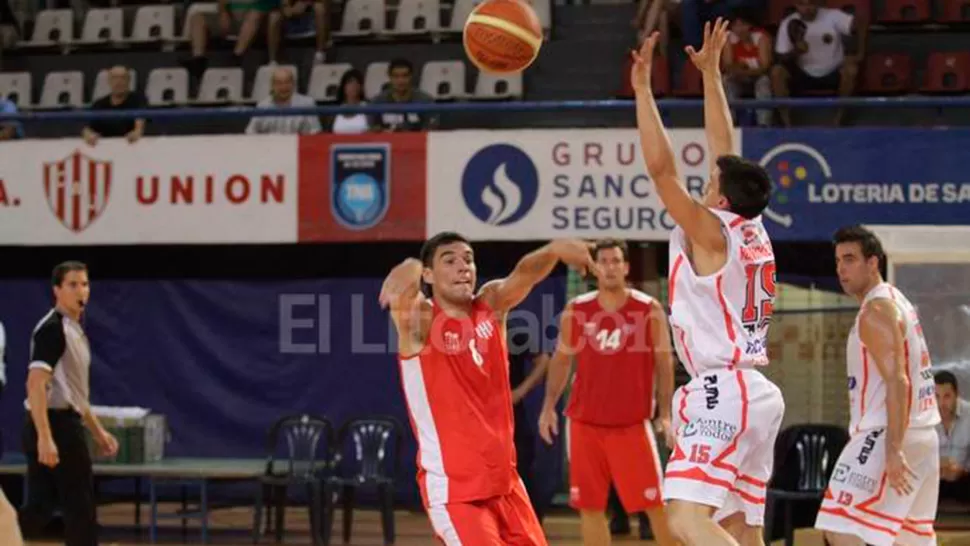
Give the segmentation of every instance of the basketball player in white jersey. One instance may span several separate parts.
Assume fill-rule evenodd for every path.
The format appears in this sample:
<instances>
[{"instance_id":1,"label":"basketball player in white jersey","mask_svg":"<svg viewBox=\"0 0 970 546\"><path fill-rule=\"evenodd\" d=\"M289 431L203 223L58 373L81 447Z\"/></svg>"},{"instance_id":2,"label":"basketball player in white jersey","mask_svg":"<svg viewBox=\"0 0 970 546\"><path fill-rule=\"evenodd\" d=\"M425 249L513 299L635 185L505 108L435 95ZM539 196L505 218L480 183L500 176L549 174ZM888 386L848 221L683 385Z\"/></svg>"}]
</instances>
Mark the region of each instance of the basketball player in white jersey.
<instances>
[{"instance_id":1,"label":"basketball player in white jersey","mask_svg":"<svg viewBox=\"0 0 970 546\"><path fill-rule=\"evenodd\" d=\"M706 135L714 163L701 201L688 194L677 173L676 160L652 95L650 73L657 33L649 37L635 56L631 73L643 157L659 196L678 227L671 233L669 287L670 317L675 347L692 380L675 394L672 411L676 445L667 466L664 485L671 530L677 539L688 546L762 545L765 492L773 467L773 448L785 407L780 390L755 369L768 364L767 338L775 294L775 262L771 243L760 218L769 201L772 185L765 169L736 155L733 126L720 75L719 60L728 36L726 21L706 26L702 50L686 49L692 61L703 74Z\"/></svg>"},{"instance_id":2,"label":"basketball player in white jersey","mask_svg":"<svg viewBox=\"0 0 970 546\"><path fill-rule=\"evenodd\" d=\"M935 397L935 384L928 350L915 308L899 290L884 281L879 271L885 255L880 241L870 230L857 226L840 229L834 238L838 277L844 291L861 302L861 307L848 338L846 354L850 405L850 438L834 469L816 521L816 528L823 530L831 546L893 545L928 546L937 544L933 524L936 518L940 471L937 433L935 427L941 420Z\"/></svg>"}]
</instances>

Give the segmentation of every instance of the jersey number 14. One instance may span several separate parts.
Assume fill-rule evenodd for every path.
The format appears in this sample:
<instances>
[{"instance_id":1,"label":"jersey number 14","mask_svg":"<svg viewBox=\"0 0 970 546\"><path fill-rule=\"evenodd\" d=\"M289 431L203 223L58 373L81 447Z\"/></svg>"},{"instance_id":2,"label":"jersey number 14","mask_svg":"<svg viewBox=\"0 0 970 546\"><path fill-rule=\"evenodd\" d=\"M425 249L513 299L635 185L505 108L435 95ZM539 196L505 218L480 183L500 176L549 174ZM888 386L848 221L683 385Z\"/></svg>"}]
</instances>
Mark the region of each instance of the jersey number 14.
<instances>
[{"instance_id":1,"label":"jersey number 14","mask_svg":"<svg viewBox=\"0 0 970 546\"><path fill-rule=\"evenodd\" d=\"M742 322L745 327L752 330L764 328L770 321L773 311L773 304L776 293L776 266L774 260L761 263L748 264L745 269L747 279L746 286L746 297L742 312Z\"/></svg>"}]
</instances>

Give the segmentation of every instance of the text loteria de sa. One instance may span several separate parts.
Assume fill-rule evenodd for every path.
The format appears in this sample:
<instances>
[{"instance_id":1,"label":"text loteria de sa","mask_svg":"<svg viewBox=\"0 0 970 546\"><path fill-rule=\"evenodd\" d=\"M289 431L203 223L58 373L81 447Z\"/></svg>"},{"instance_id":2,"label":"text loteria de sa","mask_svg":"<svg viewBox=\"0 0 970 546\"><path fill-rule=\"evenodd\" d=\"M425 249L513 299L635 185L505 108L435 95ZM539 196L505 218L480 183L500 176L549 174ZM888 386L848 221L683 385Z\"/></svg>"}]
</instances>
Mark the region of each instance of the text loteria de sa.
<instances>
[{"instance_id":1,"label":"text loteria de sa","mask_svg":"<svg viewBox=\"0 0 970 546\"><path fill-rule=\"evenodd\" d=\"M23 245L169 243L297 242L298 149L296 136L199 136L147 138L133 145L122 139L105 139L92 147L77 139L15 141L0 146L0 244Z\"/></svg>"},{"instance_id":2,"label":"text loteria de sa","mask_svg":"<svg viewBox=\"0 0 970 546\"><path fill-rule=\"evenodd\" d=\"M667 240L674 224L659 198L643 163L638 132L634 129L574 129L570 130L463 131L430 134L428 145L428 233L455 230L475 240L532 240L562 237L610 237L660 241ZM680 176L693 196L700 196L710 171L706 139L703 129L670 130L670 137ZM741 132L736 130L736 147L740 149Z\"/></svg>"}]
</instances>

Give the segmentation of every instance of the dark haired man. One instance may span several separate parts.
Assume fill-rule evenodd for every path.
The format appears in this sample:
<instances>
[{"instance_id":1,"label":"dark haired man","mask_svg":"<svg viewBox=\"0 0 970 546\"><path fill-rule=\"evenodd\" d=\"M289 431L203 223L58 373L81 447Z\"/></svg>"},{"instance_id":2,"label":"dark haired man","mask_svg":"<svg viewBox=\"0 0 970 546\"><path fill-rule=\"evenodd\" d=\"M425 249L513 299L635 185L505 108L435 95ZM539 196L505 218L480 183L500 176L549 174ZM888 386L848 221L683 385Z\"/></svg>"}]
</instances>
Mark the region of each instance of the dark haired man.
<instances>
[{"instance_id":1,"label":"dark haired man","mask_svg":"<svg viewBox=\"0 0 970 546\"><path fill-rule=\"evenodd\" d=\"M636 95L637 117L643 156L660 198L678 227L671 233L669 286L670 318L676 351L693 379L674 396L676 443L666 468L664 493L671 530L676 538L685 544L711 546L758 543L762 540L766 486L774 465L772 449L785 411L782 393L756 367L768 365L767 340L775 296L775 263L772 246L760 217L771 195L771 182L763 167L735 155L733 126L720 74L721 55L728 38L727 22L720 19L713 25L706 25L703 49L686 48L691 60L703 74L706 139L716 160L701 202L695 200L686 190L677 173L675 157L652 95L650 75L657 35L649 37L635 56L631 76Z\"/></svg>"},{"instance_id":2,"label":"dark haired man","mask_svg":"<svg viewBox=\"0 0 970 546\"><path fill-rule=\"evenodd\" d=\"M560 261L583 271L597 269L586 244L577 240L556 240L523 257L508 277L488 282L476 290L476 264L470 242L458 233L446 232L433 236L422 247L420 260L408 259L394 268L385 279L380 296L381 306L390 307L391 318L397 330L402 384L419 450L417 475L421 496L438 539L448 546L505 544L511 546L545 546L547 542L516 469L506 327L507 312L524 300L535 285L548 276ZM421 293L422 281L430 287L430 298Z\"/></svg>"},{"instance_id":3,"label":"dark haired man","mask_svg":"<svg viewBox=\"0 0 970 546\"><path fill-rule=\"evenodd\" d=\"M580 512L583 541L586 546L608 546L612 540L605 513L611 481L614 485L626 513L646 513L659 546L673 546L665 514L661 486L660 456L651 422L654 411L654 388L659 392L657 427L668 445L673 445L670 424L671 399L674 386L673 363L665 308L657 300L628 286L629 263L626 243L614 240L602 240L594 245L594 258L599 267L596 290L575 297L567 305L562 315L558 345L549 366L546 395L539 423L540 436L550 445L558 431L557 404L565 389L569 376L571 357L576 359L576 376L567 408L570 487L570 504Z\"/></svg>"},{"instance_id":4,"label":"dark haired man","mask_svg":"<svg viewBox=\"0 0 970 546\"><path fill-rule=\"evenodd\" d=\"M941 420L935 397L935 388L929 353L916 309L900 291L883 280L880 269L886 259L881 243L871 231L859 226L839 229L833 240L839 281L844 291L858 300L861 307L847 341L846 354L850 409L849 440L838 460L818 514L815 527L825 532L826 538L833 546L891 545L928 546L936 544L934 525L936 517L940 473L938 436L935 427Z\"/></svg>"},{"instance_id":5,"label":"dark haired man","mask_svg":"<svg viewBox=\"0 0 970 546\"><path fill-rule=\"evenodd\" d=\"M27 384L27 407L29 414L23 433L23 445L27 459L30 495L21 514L21 523L25 533L41 529L52 515L54 499L59 499L64 518L66 546L96 546L98 542L92 464L84 433L85 424L101 451L107 455L114 455L118 448L117 440L105 429L91 410L89 399L90 346L80 320L90 295L87 267L81 262L64 262L54 268L52 278L55 305L40 321L33 332Z\"/></svg>"},{"instance_id":6,"label":"dark haired man","mask_svg":"<svg viewBox=\"0 0 970 546\"><path fill-rule=\"evenodd\" d=\"M388 69L388 77L389 81L387 87L370 101L374 104L429 103L433 103L434 99L423 91L414 87L413 80L413 64L406 59L399 58L390 61ZM371 125L375 130L396 132L403 131L416 131L433 129L437 128L438 121L436 116L430 113L408 112L385 112L371 116Z\"/></svg>"},{"instance_id":7,"label":"dark haired man","mask_svg":"<svg viewBox=\"0 0 970 546\"><path fill-rule=\"evenodd\" d=\"M939 499L970 500L970 402L960 398L957 379L951 371L938 371L934 377L936 388L936 397L942 420L936 427L940 445L940 459L941 477Z\"/></svg>"}]
</instances>

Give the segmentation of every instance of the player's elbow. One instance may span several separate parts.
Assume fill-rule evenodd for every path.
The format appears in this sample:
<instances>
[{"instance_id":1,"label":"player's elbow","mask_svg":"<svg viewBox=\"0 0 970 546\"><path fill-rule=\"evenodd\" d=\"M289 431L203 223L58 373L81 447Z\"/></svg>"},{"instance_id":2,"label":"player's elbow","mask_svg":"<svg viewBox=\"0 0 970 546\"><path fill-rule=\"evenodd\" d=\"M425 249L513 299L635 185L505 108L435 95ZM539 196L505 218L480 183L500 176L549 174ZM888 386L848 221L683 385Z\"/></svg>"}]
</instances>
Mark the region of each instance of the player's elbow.
<instances>
[{"instance_id":1,"label":"player's elbow","mask_svg":"<svg viewBox=\"0 0 970 546\"><path fill-rule=\"evenodd\" d=\"M51 375L48 370L40 368L32 368L28 373L26 384L26 387L28 395L42 395L46 394L46 390L50 380Z\"/></svg>"}]
</instances>

